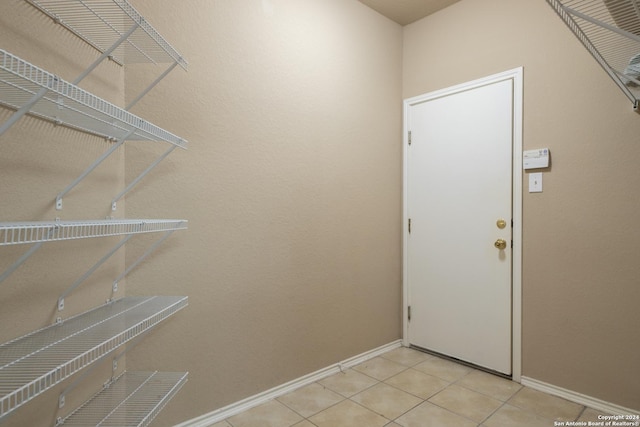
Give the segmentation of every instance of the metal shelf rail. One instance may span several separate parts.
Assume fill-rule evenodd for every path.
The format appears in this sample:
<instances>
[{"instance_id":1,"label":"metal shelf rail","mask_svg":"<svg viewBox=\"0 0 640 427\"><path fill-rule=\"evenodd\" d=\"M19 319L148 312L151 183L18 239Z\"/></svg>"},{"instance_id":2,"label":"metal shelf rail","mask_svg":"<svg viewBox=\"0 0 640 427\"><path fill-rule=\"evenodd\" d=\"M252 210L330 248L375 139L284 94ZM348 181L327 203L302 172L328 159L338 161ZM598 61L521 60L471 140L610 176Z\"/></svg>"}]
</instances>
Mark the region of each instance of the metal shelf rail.
<instances>
[{"instance_id":1,"label":"metal shelf rail","mask_svg":"<svg viewBox=\"0 0 640 427\"><path fill-rule=\"evenodd\" d=\"M155 296L153 297L128 297L118 300L0 345L0 420L16 409L85 367L97 361L115 349L148 330L188 305L188 298L183 296Z\"/></svg>"},{"instance_id":2,"label":"metal shelf rail","mask_svg":"<svg viewBox=\"0 0 640 427\"><path fill-rule=\"evenodd\" d=\"M546 0L590 53L631 101L636 112L640 107L640 5L637 0Z\"/></svg>"},{"instance_id":3,"label":"metal shelf rail","mask_svg":"<svg viewBox=\"0 0 640 427\"><path fill-rule=\"evenodd\" d=\"M147 427L165 405L180 389L187 382L187 373L161 372L155 372L125 372L106 385L104 389L76 410L65 417L58 419L56 426L79 427L93 426L118 427Z\"/></svg>"},{"instance_id":4,"label":"metal shelf rail","mask_svg":"<svg viewBox=\"0 0 640 427\"><path fill-rule=\"evenodd\" d=\"M76 287L103 263L134 234L158 232L165 232L164 236L157 243L152 246L153 250L173 232L187 228L188 220L164 219L157 220L153 219L117 219L113 220L65 221L4 222L0 222L0 246L23 244L32 244L31 248L0 275L0 283L21 265L46 242L124 235L128 236L118 244L97 264L91 269L64 294L66 295ZM136 265L149 255L151 251L147 251L134 265ZM126 272L127 273L134 267L130 267ZM59 300L59 310L62 308Z\"/></svg>"}]
</instances>

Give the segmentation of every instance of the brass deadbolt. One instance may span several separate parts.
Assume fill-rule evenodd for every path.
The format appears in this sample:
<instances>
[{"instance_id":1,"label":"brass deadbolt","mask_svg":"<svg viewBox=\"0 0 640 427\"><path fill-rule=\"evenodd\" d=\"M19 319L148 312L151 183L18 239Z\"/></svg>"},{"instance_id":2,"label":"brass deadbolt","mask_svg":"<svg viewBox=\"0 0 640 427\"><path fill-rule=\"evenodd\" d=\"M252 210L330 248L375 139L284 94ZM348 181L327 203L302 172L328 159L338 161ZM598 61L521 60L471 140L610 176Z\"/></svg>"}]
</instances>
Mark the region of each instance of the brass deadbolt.
<instances>
[{"instance_id":1,"label":"brass deadbolt","mask_svg":"<svg viewBox=\"0 0 640 427\"><path fill-rule=\"evenodd\" d=\"M505 228L507 224L505 220L503 219L498 219L496 222L496 224L499 229L503 229Z\"/></svg>"}]
</instances>

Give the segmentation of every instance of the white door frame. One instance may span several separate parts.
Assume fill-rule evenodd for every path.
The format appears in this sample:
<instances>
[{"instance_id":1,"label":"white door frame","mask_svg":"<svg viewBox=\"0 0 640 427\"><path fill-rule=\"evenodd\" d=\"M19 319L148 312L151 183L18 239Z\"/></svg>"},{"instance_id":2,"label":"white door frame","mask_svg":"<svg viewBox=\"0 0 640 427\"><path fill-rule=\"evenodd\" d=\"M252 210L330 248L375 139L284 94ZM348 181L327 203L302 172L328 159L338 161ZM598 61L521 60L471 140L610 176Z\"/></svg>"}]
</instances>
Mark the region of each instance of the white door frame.
<instances>
[{"instance_id":1,"label":"white door frame","mask_svg":"<svg viewBox=\"0 0 640 427\"><path fill-rule=\"evenodd\" d=\"M512 379L517 382L521 381L522 359L522 243L522 156L523 144L522 140L523 124L523 67L514 69L455 86L406 99L403 103L403 220L402 228L403 232L403 345L409 346L408 325L408 305L409 299L408 278L408 197L407 193L408 183L408 119L409 109L414 105L467 90L506 80L513 80L513 139L512 182L513 224L512 237L513 241L512 256ZM474 108L471 106L462 106L462 108Z\"/></svg>"}]
</instances>

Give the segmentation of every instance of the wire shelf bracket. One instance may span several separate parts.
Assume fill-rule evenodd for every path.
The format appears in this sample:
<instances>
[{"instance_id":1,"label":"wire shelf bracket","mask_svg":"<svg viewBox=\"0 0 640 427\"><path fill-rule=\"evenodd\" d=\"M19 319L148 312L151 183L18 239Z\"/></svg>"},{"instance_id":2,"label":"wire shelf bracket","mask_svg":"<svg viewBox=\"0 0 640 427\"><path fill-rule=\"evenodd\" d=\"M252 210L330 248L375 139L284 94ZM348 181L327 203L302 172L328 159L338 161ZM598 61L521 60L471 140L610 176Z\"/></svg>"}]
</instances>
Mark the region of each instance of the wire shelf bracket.
<instances>
[{"instance_id":1,"label":"wire shelf bracket","mask_svg":"<svg viewBox=\"0 0 640 427\"><path fill-rule=\"evenodd\" d=\"M152 297L125 297L61 322L0 345L0 420L18 408L85 367L92 364L119 347L186 307L189 299L183 296L156 296Z\"/></svg>"},{"instance_id":2,"label":"wire shelf bracket","mask_svg":"<svg viewBox=\"0 0 640 427\"><path fill-rule=\"evenodd\" d=\"M104 389L66 417L58 419L56 426L83 427L91 425L127 427L147 427L168 402L181 388L187 381L188 373L176 372L155 372L125 372L109 383L105 385Z\"/></svg>"},{"instance_id":3,"label":"wire shelf bracket","mask_svg":"<svg viewBox=\"0 0 640 427\"><path fill-rule=\"evenodd\" d=\"M121 65L146 62L155 64L170 63L169 67L139 95L129 106L127 110L153 88L171 71L179 64L186 71L188 63L126 0L86 0L82 1L72 0L26 0L32 5L101 53L100 57L81 75L80 80L105 59L108 58Z\"/></svg>"},{"instance_id":4,"label":"wire shelf bracket","mask_svg":"<svg viewBox=\"0 0 640 427\"><path fill-rule=\"evenodd\" d=\"M640 113L640 6L637 0L546 0L589 52L632 103L635 111Z\"/></svg>"},{"instance_id":5,"label":"wire shelf bracket","mask_svg":"<svg viewBox=\"0 0 640 427\"><path fill-rule=\"evenodd\" d=\"M113 198L111 202L111 210L116 212L117 208L117 202L125 195L152 170L174 150L175 150L176 146L172 146L160 156L148 167L133 180L128 184L126 188Z\"/></svg>"},{"instance_id":6,"label":"wire shelf bracket","mask_svg":"<svg viewBox=\"0 0 640 427\"><path fill-rule=\"evenodd\" d=\"M124 238L119 241L114 247L88 270L59 296L58 301L57 307L58 311L63 311L65 306L65 298L79 286L105 262L114 254L126 243L133 237L133 234L129 234Z\"/></svg>"},{"instance_id":7,"label":"wire shelf bracket","mask_svg":"<svg viewBox=\"0 0 640 427\"><path fill-rule=\"evenodd\" d=\"M112 295L117 291L118 287L118 283L125 277L152 253L176 230L167 230L164 235L153 244L133 263L120 275L114 281L112 285Z\"/></svg>"},{"instance_id":8,"label":"wire shelf bracket","mask_svg":"<svg viewBox=\"0 0 640 427\"><path fill-rule=\"evenodd\" d=\"M44 244L48 242L88 238L105 237L167 231L171 233L177 230L187 229L188 220L182 220L130 219L128 220L103 220L81 221L46 221L24 222L8 222L0 223L0 246L4 246L24 244L32 244L31 248L0 275L0 284ZM100 265L96 265L85 274L78 283L74 283L70 292L89 276ZM100 264L106 261L111 254L101 260ZM66 293L60 297L65 298ZM116 248L111 251L115 252Z\"/></svg>"}]
</instances>

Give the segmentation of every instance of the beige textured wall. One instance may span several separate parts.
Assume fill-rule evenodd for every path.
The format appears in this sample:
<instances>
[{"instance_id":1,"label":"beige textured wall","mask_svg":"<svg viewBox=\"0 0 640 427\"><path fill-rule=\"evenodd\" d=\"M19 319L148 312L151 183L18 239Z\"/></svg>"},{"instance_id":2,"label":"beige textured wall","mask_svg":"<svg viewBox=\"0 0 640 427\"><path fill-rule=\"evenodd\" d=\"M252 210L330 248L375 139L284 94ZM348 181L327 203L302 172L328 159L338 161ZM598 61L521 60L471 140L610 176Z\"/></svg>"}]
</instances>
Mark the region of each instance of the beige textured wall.
<instances>
[{"instance_id":1,"label":"beige textured wall","mask_svg":"<svg viewBox=\"0 0 640 427\"><path fill-rule=\"evenodd\" d=\"M640 320L637 307L640 296L640 265L638 261L640 200L637 196L640 178L637 165L640 161L640 116L632 111L631 104L596 63L544 1L516 0L464 0L449 8L404 28L403 97L409 97L524 65L524 149L550 147L553 165L544 175L544 193L529 195L525 178L523 234L523 375L633 409L640 409L640 367L638 363Z\"/></svg>"},{"instance_id":2,"label":"beige textured wall","mask_svg":"<svg viewBox=\"0 0 640 427\"><path fill-rule=\"evenodd\" d=\"M64 198L64 210L55 211L55 197L111 145L103 139L85 134L30 117L24 117L0 137L0 222L47 220L51 221L58 217L63 220L101 219L110 214L110 199L124 186L124 149L118 150ZM66 298L64 312L57 312L57 298L112 247L119 238L104 238L50 243L44 245L24 264L0 284L0 342L4 342L53 323L58 316L65 318L104 303L111 295L111 281L124 269L124 251L117 253L74 292ZM23 0L0 1L0 48L69 81L73 80L99 56L96 51L61 27ZM37 427L54 425L56 416L65 414L89 395L95 393L110 376L110 363L101 366L73 392L67 396L67 406L57 413L58 393L69 385L67 381L14 412L1 426L24 426ZM124 72L120 66L107 62L97 68L80 86L121 106L124 100ZM0 246L0 274L29 249L29 245ZM0 122L4 123L14 111L0 107ZM123 285L121 295L127 289ZM124 209L118 215L124 215Z\"/></svg>"},{"instance_id":3,"label":"beige textured wall","mask_svg":"<svg viewBox=\"0 0 640 427\"><path fill-rule=\"evenodd\" d=\"M401 337L401 76L402 28L354 0L185 0L136 0L131 3L190 61L189 72L175 70L133 110L191 141L189 151L175 152L127 197L127 215L188 218L189 230L173 236L154 257L129 276L128 294L184 294L190 297L190 306L148 338L128 355L127 364L135 369L189 370L190 381L163 413L157 425L170 425L208 412ZM129 179L150 162L148 147L133 144L126 147L126 170ZM138 88L145 72L126 69L127 96ZM139 250L142 239L127 247L127 257Z\"/></svg>"}]
</instances>

